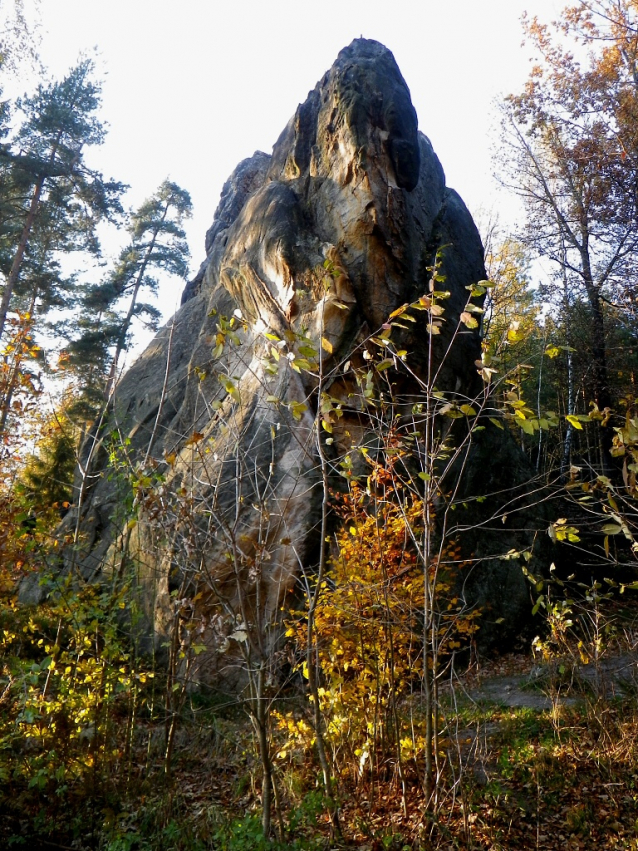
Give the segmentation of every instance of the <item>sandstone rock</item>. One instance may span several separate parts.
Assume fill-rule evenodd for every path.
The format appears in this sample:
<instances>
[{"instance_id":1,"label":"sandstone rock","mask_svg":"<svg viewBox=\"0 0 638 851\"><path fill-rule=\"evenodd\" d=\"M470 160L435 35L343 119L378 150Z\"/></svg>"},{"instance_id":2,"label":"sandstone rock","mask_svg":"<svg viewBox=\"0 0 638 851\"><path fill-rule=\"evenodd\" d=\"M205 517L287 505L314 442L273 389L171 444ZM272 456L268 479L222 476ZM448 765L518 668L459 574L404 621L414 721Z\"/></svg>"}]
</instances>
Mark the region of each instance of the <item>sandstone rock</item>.
<instances>
[{"instance_id":1,"label":"sandstone rock","mask_svg":"<svg viewBox=\"0 0 638 851\"><path fill-rule=\"evenodd\" d=\"M225 185L212 227L206 235L206 260L184 293L183 306L119 383L108 412L85 444L77 484L82 503L66 517L65 528L77 534L78 547L67 550L66 565L88 578L103 572L113 576L133 564L148 618L147 631L161 639L178 617L185 626L182 640L196 644L198 677L208 683L241 676L242 654L263 655L276 644L280 608L287 594L312 571L318 559L322 492L316 428L318 370L292 369L288 354L314 348L332 396L343 400L345 409L335 426L328 456L334 460L371 429L362 408L348 398L359 391L347 367L351 357L362 363L363 345L395 309L426 294L437 250L445 245L441 267L450 296L440 334L433 341L439 388L471 400L482 390L474 361L480 356L480 329L465 330L452 341L471 286L485 276L481 238L459 194L446 187L443 170L429 140L419 131L409 92L391 53L378 42L359 39L347 47L297 111L268 155L259 152L240 163ZM506 588L508 624L515 624L528 601L516 564L492 561L475 588L478 602L491 598L495 617L504 606L494 596ZM413 372L426 374L431 340L423 324L402 332ZM333 271L327 287L326 260Z\"/></svg>"}]
</instances>

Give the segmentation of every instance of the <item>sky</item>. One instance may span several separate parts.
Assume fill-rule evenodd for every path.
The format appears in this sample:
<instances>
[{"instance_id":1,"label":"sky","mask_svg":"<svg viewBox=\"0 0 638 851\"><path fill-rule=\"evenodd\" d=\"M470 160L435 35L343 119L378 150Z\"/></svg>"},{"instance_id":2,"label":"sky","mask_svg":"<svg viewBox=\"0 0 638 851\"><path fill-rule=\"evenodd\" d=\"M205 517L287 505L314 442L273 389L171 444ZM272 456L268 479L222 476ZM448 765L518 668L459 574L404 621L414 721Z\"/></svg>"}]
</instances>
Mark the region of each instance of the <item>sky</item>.
<instances>
[{"instance_id":1,"label":"sky","mask_svg":"<svg viewBox=\"0 0 638 851\"><path fill-rule=\"evenodd\" d=\"M191 193L195 213L187 228L194 272L204 258L204 238L218 202L222 185L239 161L259 150L269 152L288 121L345 45L360 36L379 40L392 50L412 94L421 130L430 138L446 172L447 183L460 193L473 214L499 214L506 226L517 217L516 201L498 189L494 176L493 150L498 141L497 99L520 89L530 70L530 48L522 45L521 17L526 7L542 20L554 20L564 4L558 0L327 0L310 4L304 0L180 0L39 0L42 60L53 77L61 77L83 54L97 52L98 74L103 77L103 116L110 128L106 143L87 158L106 175L130 184L126 203L136 208L167 176ZM181 282L168 282L162 286L160 305L167 319L180 301Z\"/></svg>"}]
</instances>

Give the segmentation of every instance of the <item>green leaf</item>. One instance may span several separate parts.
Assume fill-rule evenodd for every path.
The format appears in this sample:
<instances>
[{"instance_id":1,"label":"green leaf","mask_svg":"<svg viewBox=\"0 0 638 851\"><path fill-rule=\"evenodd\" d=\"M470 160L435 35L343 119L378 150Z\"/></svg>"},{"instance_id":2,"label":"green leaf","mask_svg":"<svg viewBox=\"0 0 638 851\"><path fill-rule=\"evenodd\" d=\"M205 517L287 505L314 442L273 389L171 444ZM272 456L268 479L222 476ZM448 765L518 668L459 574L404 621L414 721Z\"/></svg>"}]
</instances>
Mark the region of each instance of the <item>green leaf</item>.
<instances>
[{"instance_id":1,"label":"green leaf","mask_svg":"<svg viewBox=\"0 0 638 851\"><path fill-rule=\"evenodd\" d=\"M532 610L532 615L536 615L544 601L544 595L540 595L535 604Z\"/></svg>"}]
</instances>

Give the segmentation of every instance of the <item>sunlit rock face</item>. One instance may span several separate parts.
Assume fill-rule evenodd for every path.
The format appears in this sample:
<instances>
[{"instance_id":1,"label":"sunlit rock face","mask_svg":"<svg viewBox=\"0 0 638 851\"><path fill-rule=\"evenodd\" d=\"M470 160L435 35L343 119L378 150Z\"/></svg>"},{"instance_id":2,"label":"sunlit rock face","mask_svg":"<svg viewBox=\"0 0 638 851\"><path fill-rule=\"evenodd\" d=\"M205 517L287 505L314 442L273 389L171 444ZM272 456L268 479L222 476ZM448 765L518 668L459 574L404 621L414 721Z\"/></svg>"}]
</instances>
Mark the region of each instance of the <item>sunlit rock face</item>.
<instances>
[{"instance_id":1,"label":"sunlit rock face","mask_svg":"<svg viewBox=\"0 0 638 851\"><path fill-rule=\"evenodd\" d=\"M345 413L336 425L328 455L335 459L366 434L366 426L353 398L359 391L347 372L347 361L361 361L364 341L381 327L392 311L426 293L437 250L444 245L441 273L451 294L433 355L442 364L437 386L472 397L481 389L475 362L480 356L479 329L462 333L449 345L468 296L467 287L485 277L482 245L472 218L457 193L446 187L444 172L427 137L419 131L408 88L390 51L377 42L358 39L345 49L286 126L270 155L259 152L239 164L225 185L206 243L206 260L184 293L182 307L119 383L105 423L84 446L83 468L88 469L80 507L69 513L65 528L78 536L79 550L67 550L67 560L86 577L134 570L148 620L160 644L179 620L182 641L198 647L191 674L200 681L227 685L241 681L249 631L253 659L273 649L282 602L317 565L323 488L316 445L317 370L291 369L288 353L306 345L321 353L321 373L329 378L330 395L343 400ZM483 597L507 594L507 618L517 619L525 592L509 564L479 589ZM430 353L425 320L403 335L413 371L424 374ZM327 287L325 260L333 271Z\"/></svg>"}]
</instances>

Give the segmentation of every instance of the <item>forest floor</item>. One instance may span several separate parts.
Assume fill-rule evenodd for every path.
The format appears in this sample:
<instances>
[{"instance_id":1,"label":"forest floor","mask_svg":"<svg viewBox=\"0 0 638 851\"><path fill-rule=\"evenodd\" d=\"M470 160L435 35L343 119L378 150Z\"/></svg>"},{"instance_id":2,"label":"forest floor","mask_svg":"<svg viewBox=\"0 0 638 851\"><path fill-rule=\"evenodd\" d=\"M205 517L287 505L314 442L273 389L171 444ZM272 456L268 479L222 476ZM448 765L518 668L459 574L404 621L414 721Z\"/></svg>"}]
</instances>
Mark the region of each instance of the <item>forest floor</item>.
<instances>
[{"instance_id":1,"label":"forest floor","mask_svg":"<svg viewBox=\"0 0 638 851\"><path fill-rule=\"evenodd\" d=\"M337 776L342 840L331 830L313 748L291 751L273 724L275 772L286 827L284 840L265 841L260 829L261 779L251 724L240 701L192 693L183 708L169 772L165 758L165 723L157 716L140 716L128 751L118 746L103 756L102 768L94 762L95 776L64 788L51 777L41 791L32 778L27 785L13 769L0 776L0 847L63 848L83 851L325 851L357 848L361 851L501 851L638 851L638 633L630 622L607 634L545 646L545 653L509 654L473 663L440 687L439 781L436 806L428 808L423 788L423 766L419 761L404 764L404 795L396 770L386 770L379 759L373 772L353 774L350 763L335 751L335 766L340 756L345 770ZM405 700L398 709L419 730L424 718L421 693ZM283 714L301 702L291 693L273 706ZM14 767L17 753L14 746L4 753ZM115 736L126 733L125 715L114 731Z\"/></svg>"},{"instance_id":2,"label":"forest floor","mask_svg":"<svg viewBox=\"0 0 638 851\"><path fill-rule=\"evenodd\" d=\"M597 661L561 657L542 664L530 654L503 656L475 666L456 679L454 689L441 690L441 703L449 707L449 726L443 737L439 801L436 813L427 812L423 791L416 775L408 776L405 808L396 777L370 784L344 781L341 790L341 822L347 843L330 839L327 816L311 812L312 802L308 795L308 766L281 766L279 773L288 807L297 799L300 815L297 837L272 849L357 848L363 851L406 851L411 848L438 851L553 851L559 849L638 850L638 654L624 642L609 648ZM185 775L176 763L175 776L190 777L190 785L180 781L180 793L190 799L189 812L201 814L194 833L203 839L207 831L202 831L214 797L219 812L231 813L238 819L221 848L227 851L261 847L255 838L252 846L245 821L259 804L253 765L244 755L244 774L237 770L237 759L209 760L205 769L200 759ZM218 733L246 746L251 733L231 725Z\"/></svg>"}]
</instances>

